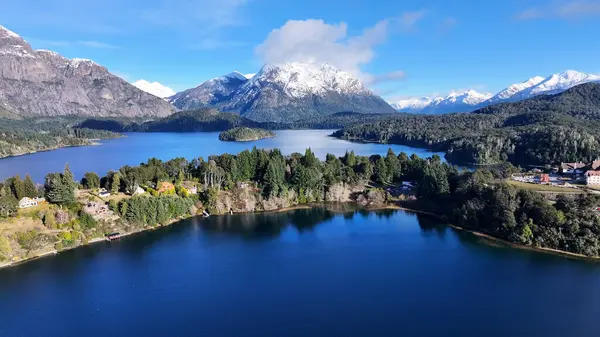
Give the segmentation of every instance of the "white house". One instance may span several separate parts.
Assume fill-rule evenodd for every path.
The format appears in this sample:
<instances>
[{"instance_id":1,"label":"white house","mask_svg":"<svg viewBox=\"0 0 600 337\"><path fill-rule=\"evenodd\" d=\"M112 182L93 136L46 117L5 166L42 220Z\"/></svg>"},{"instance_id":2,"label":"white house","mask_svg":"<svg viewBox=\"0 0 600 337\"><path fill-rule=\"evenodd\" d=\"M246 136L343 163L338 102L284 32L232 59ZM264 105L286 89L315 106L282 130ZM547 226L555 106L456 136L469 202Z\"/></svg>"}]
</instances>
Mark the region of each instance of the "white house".
<instances>
[{"instance_id":1,"label":"white house","mask_svg":"<svg viewBox=\"0 0 600 337\"><path fill-rule=\"evenodd\" d=\"M101 188L99 191L98 195L101 197L107 197L111 195L110 192L108 192L105 188Z\"/></svg>"},{"instance_id":2,"label":"white house","mask_svg":"<svg viewBox=\"0 0 600 337\"><path fill-rule=\"evenodd\" d=\"M589 185L600 185L600 171L598 170L590 170L585 173L586 180L586 184Z\"/></svg>"},{"instance_id":3,"label":"white house","mask_svg":"<svg viewBox=\"0 0 600 337\"><path fill-rule=\"evenodd\" d=\"M138 186L135 187L137 188L135 188L133 193L132 194L133 196L138 195L144 194L145 192L145 191L142 187Z\"/></svg>"},{"instance_id":4,"label":"white house","mask_svg":"<svg viewBox=\"0 0 600 337\"><path fill-rule=\"evenodd\" d=\"M35 198L23 197L19 202L19 208L25 208L37 206L40 203L45 202L45 199L43 198Z\"/></svg>"}]
</instances>

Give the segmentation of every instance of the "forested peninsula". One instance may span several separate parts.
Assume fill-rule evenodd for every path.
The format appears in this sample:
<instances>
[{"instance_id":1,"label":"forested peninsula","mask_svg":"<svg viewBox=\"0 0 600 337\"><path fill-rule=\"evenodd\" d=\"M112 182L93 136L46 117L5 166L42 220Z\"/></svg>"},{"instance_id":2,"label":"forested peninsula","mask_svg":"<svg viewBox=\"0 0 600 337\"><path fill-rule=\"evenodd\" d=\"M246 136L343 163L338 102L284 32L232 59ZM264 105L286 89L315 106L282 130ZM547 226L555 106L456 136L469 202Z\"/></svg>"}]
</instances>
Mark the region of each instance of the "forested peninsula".
<instances>
[{"instance_id":1,"label":"forested peninsula","mask_svg":"<svg viewBox=\"0 0 600 337\"><path fill-rule=\"evenodd\" d=\"M390 149L386 156L358 156L350 151L340 158L330 154L321 162L309 148L304 154L295 153L285 157L279 150L262 150L254 148L235 155L225 154L189 160L178 158L164 162L154 158L138 166L125 166L102 177L90 171L77 183L68 167L62 172L47 174L44 185L37 188L27 176L24 180L17 176L0 183L0 261L5 265L97 241L159 227L189 216L276 210L316 202L355 202L365 206L378 207L396 204L436 214L446 222L525 246L563 251L593 257L600 256L600 220L595 210L600 204L599 196L590 194L560 195L552 205L539 193L513 187L504 180L517 169L509 165L490 170L460 171L435 155L430 158L409 157L404 153L396 154Z\"/></svg>"},{"instance_id":2,"label":"forested peninsula","mask_svg":"<svg viewBox=\"0 0 600 337\"><path fill-rule=\"evenodd\" d=\"M95 139L106 139L119 137L119 134L112 131L75 127L79 120L63 117L61 118L47 118L25 119L20 120L0 118L0 158L56 149L63 147L92 145Z\"/></svg>"}]
</instances>

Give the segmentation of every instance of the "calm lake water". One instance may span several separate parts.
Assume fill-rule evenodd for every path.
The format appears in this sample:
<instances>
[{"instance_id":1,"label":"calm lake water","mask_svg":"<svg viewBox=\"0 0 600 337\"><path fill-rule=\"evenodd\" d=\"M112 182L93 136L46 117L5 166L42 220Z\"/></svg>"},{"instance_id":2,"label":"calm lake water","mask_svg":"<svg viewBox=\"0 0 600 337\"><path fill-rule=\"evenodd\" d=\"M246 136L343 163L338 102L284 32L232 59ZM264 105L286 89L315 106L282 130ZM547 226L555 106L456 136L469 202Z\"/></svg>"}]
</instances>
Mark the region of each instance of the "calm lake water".
<instances>
[{"instance_id":1,"label":"calm lake water","mask_svg":"<svg viewBox=\"0 0 600 337\"><path fill-rule=\"evenodd\" d=\"M560 257L487 245L471 235L450 229L429 218L392 210L373 212L348 209L341 213L338 205L336 211L319 208L267 214L254 214L190 219L166 228L113 242L86 247L0 271L0 336L145 336L254 336L258 337L327 336L359 337L372 336L600 336L598 313L600 301L600 265Z\"/></svg>"},{"instance_id":2,"label":"calm lake water","mask_svg":"<svg viewBox=\"0 0 600 337\"><path fill-rule=\"evenodd\" d=\"M201 157L206 158L210 155L227 153L236 154L244 150L254 147L271 149L278 148L285 154L296 152L304 153L305 149L309 147L323 160L328 152L341 157L347 151L352 150L361 155L386 154L390 147L397 153L403 151L409 154L415 153L422 157L430 157L433 153L426 150L399 145L387 145L367 143L355 143L328 137L335 130L286 130L276 132L278 137L250 142L223 142L218 140L218 133L130 133L124 138L101 141L101 146L73 147L15 157L0 159L0 180L19 174L23 177L29 173L36 182L43 182L45 175L50 172L62 171L67 162L77 178L81 178L86 171L94 171L102 176L110 170L116 170L125 165L138 165L152 157L167 160L179 157L190 159ZM442 158L444 153L438 153Z\"/></svg>"}]
</instances>

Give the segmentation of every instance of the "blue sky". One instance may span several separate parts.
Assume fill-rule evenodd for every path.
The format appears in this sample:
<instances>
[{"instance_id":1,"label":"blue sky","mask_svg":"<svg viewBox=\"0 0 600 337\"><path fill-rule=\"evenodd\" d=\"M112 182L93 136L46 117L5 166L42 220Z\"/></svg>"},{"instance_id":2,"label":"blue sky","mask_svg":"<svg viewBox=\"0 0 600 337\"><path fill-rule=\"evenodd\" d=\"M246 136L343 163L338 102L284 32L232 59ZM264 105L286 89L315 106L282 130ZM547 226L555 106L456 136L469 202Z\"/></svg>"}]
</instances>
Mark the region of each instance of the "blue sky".
<instances>
[{"instance_id":1,"label":"blue sky","mask_svg":"<svg viewBox=\"0 0 600 337\"><path fill-rule=\"evenodd\" d=\"M600 0L545 0L463 1L317 0L289 1L259 0L105 0L101 2L82 0L60 0L28 1L4 0L0 12L0 23L24 37L37 49L52 49L66 56L92 59L131 82L140 79L159 82L178 91L195 86L205 80L236 70L246 73L256 73L262 64L292 61L327 62L356 74L373 89L389 99L421 95L444 94L450 91L471 88L481 91L496 92L508 85L536 75L544 76L569 69L600 74Z\"/></svg>"}]
</instances>

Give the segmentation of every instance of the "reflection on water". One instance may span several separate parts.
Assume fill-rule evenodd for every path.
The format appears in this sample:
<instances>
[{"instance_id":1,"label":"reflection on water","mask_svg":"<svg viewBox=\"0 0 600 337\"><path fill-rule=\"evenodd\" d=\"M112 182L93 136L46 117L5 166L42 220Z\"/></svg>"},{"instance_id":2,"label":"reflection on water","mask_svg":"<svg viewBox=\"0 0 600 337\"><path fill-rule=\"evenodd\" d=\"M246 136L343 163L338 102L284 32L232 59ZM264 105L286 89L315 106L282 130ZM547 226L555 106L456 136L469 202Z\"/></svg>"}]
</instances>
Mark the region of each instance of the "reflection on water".
<instances>
[{"instance_id":1,"label":"reflection on water","mask_svg":"<svg viewBox=\"0 0 600 337\"><path fill-rule=\"evenodd\" d=\"M299 232L307 232L312 230L319 225L324 225L337 216L341 216L347 220L352 220L356 215L365 219L371 216L389 219L398 211L390 209L369 210L354 204L342 203L330 203L332 204L314 205L314 207L283 212L257 213L252 213L240 214L229 216L220 216L204 219L201 223L202 228L208 233L224 233L244 236L249 238L272 237L278 237L289 225Z\"/></svg>"},{"instance_id":2,"label":"reflection on water","mask_svg":"<svg viewBox=\"0 0 600 337\"><path fill-rule=\"evenodd\" d=\"M443 226L435 218L389 209L370 211L350 204L325 204L309 209L188 219L170 226L124 238L119 241L84 247L0 271L0 336L72 336L75 326L89 337L124 336L187 336L200 334L218 337L343 336L347 337L388 336L595 336L600 329L596 311L600 299L600 269L598 265L549 255L485 245L475 236Z\"/></svg>"},{"instance_id":3,"label":"reflection on water","mask_svg":"<svg viewBox=\"0 0 600 337\"><path fill-rule=\"evenodd\" d=\"M244 150L254 147L269 149L277 148L287 155L296 152L303 153L309 146L319 158L324 159L328 152L342 157L346 151L353 151L360 155L385 154L390 146L396 153L405 152L409 155L414 153L422 157L427 157L433 154L424 149L412 148L407 146L366 143L355 143L329 137L333 130L286 130L276 131L277 137L251 142L223 142L218 140L218 133L130 133L124 138L101 141L102 146L73 147L15 157L0 159L0 180L19 174L23 176L29 173L36 182L43 182L45 175L49 172L62 171L67 162L77 179L90 170L102 175L111 170L115 170L125 165L138 165L152 157L165 160L181 157L189 159L224 153L236 154ZM444 154L438 153L442 158Z\"/></svg>"}]
</instances>

